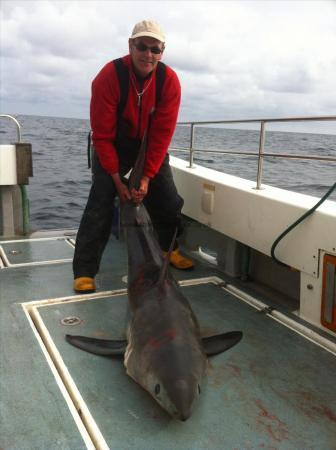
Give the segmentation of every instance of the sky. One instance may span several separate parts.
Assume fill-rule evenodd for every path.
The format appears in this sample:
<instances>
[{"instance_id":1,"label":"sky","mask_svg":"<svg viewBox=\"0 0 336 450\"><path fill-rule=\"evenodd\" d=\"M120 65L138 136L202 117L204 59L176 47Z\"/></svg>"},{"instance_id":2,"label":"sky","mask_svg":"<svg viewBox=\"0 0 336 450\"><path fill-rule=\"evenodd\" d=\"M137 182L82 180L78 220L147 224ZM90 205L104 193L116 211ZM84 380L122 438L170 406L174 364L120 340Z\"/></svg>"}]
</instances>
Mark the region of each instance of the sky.
<instances>
[{"instance_id":1,"label":"sky","mask_svg":"<svg viewBox=\"0 0 336 450\"><path fill-rule=\"evenodd\" d=\"M128 41L134 24L144 19L159 21L166 34L166 48L162 60L177 72L182 86L182 98L179 121L242 119L305 116L336 115L336 0L286 0L184 1L101 1L44 0L31 1L1 0L0 7L0 93L2 113L83 118L89 118L91 81L106 63L128 53ZM336 133L336 122L301 125L308 131Z\"/></svg>"}]
</instances>

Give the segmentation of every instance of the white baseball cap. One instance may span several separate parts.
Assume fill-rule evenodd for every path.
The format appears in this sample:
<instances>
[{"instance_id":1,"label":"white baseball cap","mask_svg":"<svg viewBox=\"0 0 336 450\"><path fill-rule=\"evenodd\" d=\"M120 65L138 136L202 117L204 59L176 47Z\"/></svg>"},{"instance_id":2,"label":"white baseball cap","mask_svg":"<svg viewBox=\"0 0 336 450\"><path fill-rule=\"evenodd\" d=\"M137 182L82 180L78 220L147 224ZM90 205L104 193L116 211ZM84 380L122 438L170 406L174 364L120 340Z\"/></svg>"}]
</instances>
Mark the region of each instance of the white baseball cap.
<instances>
[{"instance_id":1,"label":"white baseball cap","mask_svg":"<svg viewBox=\"0 0 336 450\"><path fill-rule=\"evenodd\" d=\"M146 36L151 37L160 41L164 43L165 41L165 36L160 26L157 22L149 20L143 20L135 25L132 32L131 39L134 39L138 37Z\"/></svg>"}]
</instances>

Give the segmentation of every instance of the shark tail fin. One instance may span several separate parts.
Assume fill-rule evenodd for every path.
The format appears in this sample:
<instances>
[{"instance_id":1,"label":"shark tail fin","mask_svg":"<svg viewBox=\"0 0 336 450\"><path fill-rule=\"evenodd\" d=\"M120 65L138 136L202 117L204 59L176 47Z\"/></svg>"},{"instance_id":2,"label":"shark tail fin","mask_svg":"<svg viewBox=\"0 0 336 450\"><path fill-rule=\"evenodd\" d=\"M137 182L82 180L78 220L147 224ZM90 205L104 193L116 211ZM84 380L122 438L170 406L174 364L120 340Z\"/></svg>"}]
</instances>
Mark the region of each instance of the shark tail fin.
<instances>
[{"instance_id":1,"label":"shark tail fin","mask_svg":"<svg viewBox=\"0 0 336 450\"><path fill-rule=\"evenodd\" d=\"M176 226L175 232L173 237L163 265L161 269L159 277L158 284L161 284L167 276L170 262L170 258L173 250L177 235L178 229Z\"/></svg>"},{"instance_id":2,"label":"shark tail fin","mask_svg":"<svg viewBox=\"0 0 336 450\"><path fill-rule=\"evenodd\" d=\"M145 157L147 145L147 128L144 133L139 151L137 158L130 176L129 183L129 187L130 191L133 188L138 189L143 172Z\"/></svg>"}]
</instances>

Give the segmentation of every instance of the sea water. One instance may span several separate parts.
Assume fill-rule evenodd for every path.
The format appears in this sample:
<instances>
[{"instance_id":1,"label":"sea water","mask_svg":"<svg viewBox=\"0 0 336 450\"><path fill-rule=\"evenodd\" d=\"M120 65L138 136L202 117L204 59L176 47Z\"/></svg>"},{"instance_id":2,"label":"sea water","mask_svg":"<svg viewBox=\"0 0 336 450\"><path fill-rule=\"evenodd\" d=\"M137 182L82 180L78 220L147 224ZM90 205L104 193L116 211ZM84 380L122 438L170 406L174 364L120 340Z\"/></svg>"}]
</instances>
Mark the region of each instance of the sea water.
<instances>
[{"instance_id":1,"label":"sea water","mask_svg":"<svg viewBox=\"0 0 336 450\"><path fill-rule=\"evenodd\" d=\"M33 151L33 166L34 174L27 188L30 204L30 224L32 229L77 228L90 190L91 176L87 161L87 138L90 127L88 120L63 118L30 116L16 116L22 127L22 141L31 143ZM194 147L200 150L195 153L194 162L201 165L243 178L256 181L257 173L257 156L234 155L211 153L211 150L219 150L243 152L258 152L259 142L259 130L254 130L223 128L212 128L208 127L196 127ZM322 197L332 184L336 182L336 163L266 157L264 161L262 183L318 197ZM265 152L281 154L282 153L336 157L336 134L321 134L275 131L267 131L266 135ZM17 141L15 124L11 121L2 119L0 123L0 143L5 144ZM177 127L171 146L188 148L190 144L190 127ZM188 160L189 153L170 151L173 155ZM336 191L328 198L336 202Z\"/></svg>"}]
</instances>

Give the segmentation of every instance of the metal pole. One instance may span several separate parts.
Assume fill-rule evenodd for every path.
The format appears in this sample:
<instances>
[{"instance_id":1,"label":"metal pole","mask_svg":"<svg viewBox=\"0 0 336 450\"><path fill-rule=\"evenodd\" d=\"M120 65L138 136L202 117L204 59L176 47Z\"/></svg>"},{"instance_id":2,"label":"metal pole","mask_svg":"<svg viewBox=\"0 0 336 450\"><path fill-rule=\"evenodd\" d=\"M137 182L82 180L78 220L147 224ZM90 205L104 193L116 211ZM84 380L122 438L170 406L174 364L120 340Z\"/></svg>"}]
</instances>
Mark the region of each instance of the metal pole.
<instances>
[{"instance_id":1,"label":"metal pole","mask_svg":"<svg viewBox=\"0 0 336 450\"><path fill-rule=\"evenodd\" d=\"M190 150L189 161L189 168L193 168L193 164L194 148L193 150L194 144L194 123L191 123L190 136L190 147L189 152Z\"/></svg>"},{"instance_id":2,"label":"metal pole","mask_svg":"<svg viewBox=\"0 0 336 450\"><path fill-rule=\"evenodd\" d=\"M265 122L261 121L260 135L259 150L258 159L258 163L257 182L256 189L261 189L261 182L263 166L263 157L265 141Z\"/></svg>"}]
</instances>

